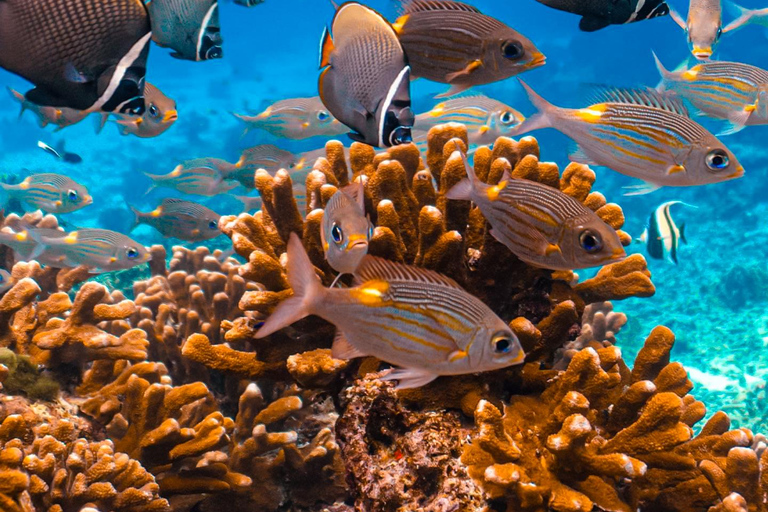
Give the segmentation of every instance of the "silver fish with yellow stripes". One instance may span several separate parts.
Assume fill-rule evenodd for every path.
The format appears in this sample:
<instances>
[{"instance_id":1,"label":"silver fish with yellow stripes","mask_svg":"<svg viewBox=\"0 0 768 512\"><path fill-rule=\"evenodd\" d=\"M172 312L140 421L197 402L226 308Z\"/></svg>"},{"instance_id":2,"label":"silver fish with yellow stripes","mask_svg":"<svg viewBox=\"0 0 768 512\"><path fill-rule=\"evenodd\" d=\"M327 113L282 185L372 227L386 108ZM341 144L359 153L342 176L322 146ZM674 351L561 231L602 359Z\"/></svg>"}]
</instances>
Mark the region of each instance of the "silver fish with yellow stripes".
<instances>
[{"instance_id":1,"label":"silver fish with yellow stripes","mask_svg":"<svg viewBox=\"0 0 768 512\"><path fill-rule=\"evenodd\" d=\"M495 82L544 65L546 58L529 39L497 19L482 13L471 5L451 0L401 0L404 5L403 14L393 25L407 56L413 76L451 85L450 90L439 96L443 97L457 94L471 87Z\"/></svg>"},{"instance_id":2,"label":"silver fish with yellow stripes","mask_svg":"<svg viewBox=\"0 0 768 512\"><path fill-rule=\"evenodd\" d=\"M13 281L11 275L8 271L4 269L0 269L0 295L12 287Z\"/></svg>"},{"instance_id":3,"label":"silver fish with yellow stripes","mask_svg":"<svg viewBox=\"0 0 768 512\"><path fill-rule=\"evenodd\" d=\"M687 34L692 53L698 60L708 60L712 55L724 30L722 26L722 9L721 0L690 0L687 20L670 7L670 14L673 19Z\"/></svg>"},{"instance_id":4,"label":"silver fish with yellow stripes","mask_svg":"<svg viewBox=\"0 0 768 512\"><path fill-rule=\"evenodd\" d=\"M11 248L15 253L17 261L30 261L34 259L42 265L59 268L62 266L60 257L49 257L40 247L39 241L42 236L51 237L64 237L68 234L61 229L38 228L30 226L25 226L20 223L12 229L7 226L0 230L0 244Z\"/></svg>"},{"instance_id":5,"label":"silver fish with yellow stripes","mask_svg":"<svg viewBox=\"0 0 768 512\"><path fill-rule=\"evenodd\" d=\"M657 207L651 215L645 230L638 240L646 245L647 251L650 257L657 259L666 260L674 264L678 264L678 253L680 241L687 243L685 236L685 223L681 223L679 229L670 213L671 206L679 204L690 206L680 201L670 201L664 203Z\"/></svg>"},{"instance_id":6,"label":"silver fish with yellow stripes","mask_svg":"<svg viewBox=\"0 0 768 512\"><path fill-rule=\"evenodd\" d=\"M429 111L416 116L413 132L413 137L415 142L426 140L428 131L435 126L451 122L459 123L465 125L467 129L468 143L475 145L481 145L492 144L499 136L508 136L512 130L522 123L525 118L521 113L509 106L499 101L484 95L472 95L447 100L438 104Z\"/></svg>"},{"instance_id":7,"label":"silver fish with yellow stripes","mask_svg":"<svg viewBox=\"0 0 768 512\"><path fill-rule=\"evenodd\" d=\"M222 168L222 173L225 179L237 181L247 188L254 189L254 174L256 170L263 169L274 175L279 169L285 169L292 174L305 169L305 159L271 144L264 144L249 148L243 151L238 162L227 169Z\"/></svg>"},{"instance_id":8,"label":"silver fish with yellow stripes","mask_svg":"<svg viewBox=\"0 0 768 512\"><path fill-rule=\"evenodd\" d=\"M616 232L593 212L575 199L554 188L535 182L505 175L497 185L488 185L477 178L465 155L457 151L450 158L462 158L469 177L459 182L446 195L447 199L470 200L477 205L492 228L490 234L507 247L521 260L534 266L557 270L570 270L600 266L623 259L626 255Z\"/></svg>"},{"instance_id":9,"label":"silver fish with yellow stripes","mask_svg":"<svg viewBox=\"0 0 768 512\"><path fill-rule=\"evenodd\" d=\"M233 114L246 124L246 133L252 129L261 129L275 136L295 140L299 140L317 136L332 136L344 134L349 129L332 116L318 96L308 98L292 98L279 101L271 105L265 110L257 115L252 116Z\"/></svg>"},{"instance_id":10,"label":"silver fish with yellow stripes","mask_svg":"<svg viewBox=\"0 0 768 512\"><path fill-rule=\"evenodd\" d=\"M134 215L134 228L140 224L146 224L153 227L164 236L192 242L198 242L213 239L221 234L218 225L221 216L203 205L190 201L172 198L165 198L157 208L150 212L142 212L132 206L129 207Z\"/></svg>"},{"instance_id":11,"label":"silver fish with yellow stripes","mask_svg":"<svg viewBox=\"0 0 768 512\"><path fill-rule=\"evenodd\" d=\"M85 187L66 176L54 173L39 173L27 177L20 183L11 185L11 184L0 183L0 195L5 196L5 199L13 198L35 209L40 209L48 213L70 213L92 204L93 200Z\"/></svg>"},{"instance_id":12,"label":"silver fish with yellow stripes","mask_svg":"<svg viewBox=\"0 0 768 512\"><path fill-rule=\"evenodd\" d=\"M212 196L228 192L237 187L237 183L225 180L221 172L205 159L194 159L179 165L170 173L165 175L144 174L153 181L147 193L158 187L164 187L173 189L183 193L206 196Z\"/></svg>"},{"instance_id":13,"label":"silver fish with yellow stripes","mask_svg":"<svg viewBox=\"0 0 768 512\"><path fill-rule=\"evenodd\" d=\"M603 101L581 109L570 109L554 106L533 91L528 85L521 81L530 99L539 112L525 121L514 133L519 135L543 128L555 128L575 141L580 148L570 156L572 161L608 167L620 173L643 180L646 184L636 187L634 194L649 193L663 186L693 186L721 182L743 176L744 170L735 156L725 145L703 127L688 117L685 108L679 101L651 90L613 89L604 91Z\"/></svg>"},{"instance_id":14,"label":"silver fish with yellow stripes","mask_svg":"<svg viewBox=\"0 0 768 512\"><path fill-rule=\"evenodd\" d=\"M255 338L263 338L309 315L316 315L334 324L337 332L332 348L333 357L341 359L372 356L399 367L386 376L386 380L397 380L399 389L423 386L441 375L453 375L488 371L522 363L525 356L518 339L508 326L481 301L465 291L454 281L433 271L396 263L370 256L365 257L355 273L356 287L342 289L323 287L297 235L292 232L288 245L287 274L294 296L280 304L256 334Z\"/></svg>"},{"instance_id":15,"label":"silver fish with yellow stripes","mask_svg":"<svg viewBox=\"0 0 768 512\"><path fill-rule=\"evenodd\" d=\"M36 259L38 255L43 255L48 261L57 261L59 266L68 267L87 266L92 273L99 273L130 268L150 260L151 256L149 252L145 247L134 240L120 233L102 229L81 229L67 233L66 236L50 236L46 233L41 233L31 229L30 234L38 244L30 258Z\"/></svg>"},{"instance_id":16,"label":"silver fish with yellow stripes","mask_svg":"<svg viewBox=\"0 0 768 512\"><path fill-rule=\"evenodd\" d=\"M342 275L352 273L356 270L363 258L367 254L369 242L373 235L373 225L365 215L364 208L364 195L361 183L355 183L350 186L355 188L355 197L351 197L345 190L339 190L333 195L326 205L321 226L321 238L326 258L331 267Z\"/></svg>"},{"instance_id":17,"label":"silver fish with yellow stripes","mask_svg":"<svg viewBox=\"0 0 768 512\"><path fill-rule=\"evenodd\" d=\"M768 27L768 8L751 9L745 8L732 2L728 2L728 4L736 14L738 16L734 20L725 27L724 31L731 31L739 29L747 25L753 24Z\"/></svg>"},{"instance_id":18,"label":"silver fish with yellow stripes","mask_svg":"<svg viewBox=\"0 0 768 512\"><path fill-rule=\"evenodd\" d=\"M768 124L768 71L755 66L735 62L711 61L698 64L689 69L682 69L675 71L668 71L654 54L656 62L662 81L658 89L662 91L670 91L687 101L702 114L715 118L727 120L731 128L722 133L734 133L749 125L759 125Z\"/></svg>"}]
</instances>

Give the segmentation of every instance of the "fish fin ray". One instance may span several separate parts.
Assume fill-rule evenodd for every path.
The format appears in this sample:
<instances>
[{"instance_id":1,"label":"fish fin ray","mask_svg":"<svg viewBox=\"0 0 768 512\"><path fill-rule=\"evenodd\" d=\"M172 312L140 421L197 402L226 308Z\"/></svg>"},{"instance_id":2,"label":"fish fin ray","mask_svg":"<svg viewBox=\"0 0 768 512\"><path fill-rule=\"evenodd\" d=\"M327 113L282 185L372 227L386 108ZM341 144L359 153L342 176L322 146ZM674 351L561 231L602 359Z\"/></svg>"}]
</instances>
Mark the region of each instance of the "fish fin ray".
<instances>
[{"instance_id":1,"label":"fish fin ray","mask_svg":"<svg viewBox=\"0 0 768 512\"><path fill-rule=\"evenodd\" d=\"M384 381L399 381L394 389L408 389L422 387L435 379L439 376L425 369L407 368L394 368L380 379Z\"/></svg>"},{"instance_id":2,"label":"fish fin ray","mask_svg":"<svg viewBox=\"0 0 768 512\"><path fill-rule=\"evenodd\" d=\"M446 98L455 96L460 94L468 90L472 86L464 84L454 84L446 91L442 93L435 95L435 98ZM453 73L449 75L453 75Z\"/></svg>"},{"instance_id":3,"label":"fish fin ray","mask_svg":"<svg viewBox=\"0 0 768 512\"><path fill-rule=\"evenodd\" d=\"M402 14L410 14L418 12L443 11L447 10L477 13L482 12L475 7L467 4L451 0L400 0L400 5L402 9Z\"/></svg>"},{"instance_id":4,"label":"fish fin ray","mask_svg":"<svg viewBox=\"0 0 768 512\"><path fill-rule=\"evenodd\" d=\"M632 196L645 195L653 192L663 187L660 185L648 182L643 182L642 184L638 185L623 187L623 188L628 191L624 193L624 196Z\"/></svg>"},{"instance_id":5,"label":"fish fin ray","mask_svg":"<svg viewBox=\"0 0 768 512\"><path fill-rule=\"evenodd\" d=\"M352 345L342 331L338 327L332 345L332 357L336 359L347 360L366 356L366 354Z\"/></svg>"},{"instance_id":6,"label":"fish fin ray","mask_svg":"<svg viewBox=\"0 0 768 512\"><path fill-rule=\"evenodd\" d=\"M394 262L373 256L366 255L354 273L355 283L359 285L368 281L376 280L393 281L402 281L406 280L428 284L436 284L461 289L456 281L435 271Z\"/></svg>"},{"instance_id":7,"label":"fish fin ray","mask_svg":"<svg viewBox=\"0 0 768 512\"><path fill-rule=\"evenodd\" d=\"M595 92L592 97L593 103L618 103L640 105L661 109L681 115L686 117L690 117L690 112L681 99L675 95L669 93L661 92L651 88L640 89L638 88L605 86L594 84Z\"/></svg>"},{"instance_id":8,"label":"fish fin ray","mask_svg":"<svg viewBox=\"0 0 768 512\"><path fill-rule=\"evenodd\" d=\"M576 145L575 149L569 154L569 159L573 162L581 163L587 165L601 165L593 160L594 159L588 156L584 148L580 145Z\"/></svg>"}]
</instances>

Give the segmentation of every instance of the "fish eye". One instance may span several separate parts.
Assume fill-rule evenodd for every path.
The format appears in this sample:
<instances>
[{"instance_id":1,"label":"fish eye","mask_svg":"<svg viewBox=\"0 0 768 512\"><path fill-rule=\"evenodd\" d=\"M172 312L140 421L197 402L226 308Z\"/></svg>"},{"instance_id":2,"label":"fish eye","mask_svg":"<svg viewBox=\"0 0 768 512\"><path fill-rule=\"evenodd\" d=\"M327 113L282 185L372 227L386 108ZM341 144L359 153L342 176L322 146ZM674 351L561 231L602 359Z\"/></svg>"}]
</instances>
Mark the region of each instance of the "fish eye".
<instances>
[{"instance_id":1,"label":"fish eye","mask_svg":"<svg viewBox=\"0 0 768 512\"><path fill-rule=\"evenodd\" d=\"M409 127L402 126L398 126L390 135L390 145L395 146L412 142L412 137L411 132Z\"/></svg>"},{"instance_id":2,"label":"fish eye","mask_svg":"<svg viewBox=\"0 0 768 512\"><path fill-rule=\"evenodd\" d=\"M601 251L603 246L601 238L598 234L591 230L587 229L581 232L579 239L581 247L588 253L593 254Z\"/></svg>"},{"instance_id":3,"label":"fish eye","mask_svg":"<svg viewBox=\"0 0 768 512\"><path fill-rule=\"evenodd\" d=\"M78 200L78 195L77 191L73 190L69 189L71 190L68 190L67 195L68 200L74 202Z\"/></svg>"},{"instance_id":4,"label":"fish eye","mask_svg":"<svg viewBox=\"0 0 768 512\"><path fill-rule=\"evenodd\" d=\"M510 352L512 348L513 342L512 338L510 334L505 332L497 332L492 338L492 344L494 352L498 354L505 354Z\"/></svg>"},{"instance_id":5,"label":"fish eye","mask_svg":"<svg viewBox=\"0 0 768 512\"><path fill-rule=\"evenodd\" d=\"M159 117L159 110L154 104L150 104L148 111L150 117L155 118Z\"/></svg>"},{"instance_id":6,"label":"fish eye","mask_svg":"<svg viewBox=\"0 0 768 512\"><path fill-rule=\"evenodd\" d=\"M138 258L139 254L139 252L137 248L133 247L128 247L126 250L126 254L127 258L132 260Z\"/></svg>"},{"instance_id":7,"label":"fish eye","mask_svg":"<svg viewBox=\"0 0 768 512\"><path fill-rule=\"evenodd\" d=\"M501 47L503 56L507 59L511 60L515 60L519 59L523 57L525 52L522 46L519 42L515 41L505 41Z\"/></svg>"},{"instance_id":8,"label":"fish eye","mask_svg":"<svg viewBox=\"0 0 768 512\"><path fill-rule=\"evenodd\" d=\"M336 244L340 244L342 243L344 238L343 236L343 232L339 225L335 223L334 223L331 230L331 235L333 239L333 240Z\"/></svg>"},{"instance_id":9,"label":"fish eye","mask_svg":"<svg viewBox=\"0 0 768 512\"><path fill-rule=\"evenodd\" d=\"M726 152L720 149L716 149L708 153L706 157L706 163L709 169L713 171L719 171L725 169L729 166L729 158Z\"/></svg>"},{"instance_id":10,"label":"fish eye","mask_svg":"<svg viewBox=\"0 0 768 512\"><path fill-rule=\"evenodd\" d=\"M512 125L515 120L515 118L511 111L506 111L501 114L500 121L505 125Z\"/></svg>"},{"instance_id":11,"label":"fish eye","mask_svg":"<svg viewBox=\"0 0 768 512\"><path fill-rule=\"evenodd\" d=\"M209 229L213 230L217 230L218 228L218 222L215 220L210 220L208 224Z\"/></svg>"},{"instance_id":12,"label":"fish eye","mask_svg":"<svg viewBox=\"0 0 768 512\"><path fill-rule=\"evenodd\" d=\"M319 111L317 114L317 119L322 122L323 122L329 119L330 118L330 114L328 112L324 111Z\"/></svg>"}]
</instances>

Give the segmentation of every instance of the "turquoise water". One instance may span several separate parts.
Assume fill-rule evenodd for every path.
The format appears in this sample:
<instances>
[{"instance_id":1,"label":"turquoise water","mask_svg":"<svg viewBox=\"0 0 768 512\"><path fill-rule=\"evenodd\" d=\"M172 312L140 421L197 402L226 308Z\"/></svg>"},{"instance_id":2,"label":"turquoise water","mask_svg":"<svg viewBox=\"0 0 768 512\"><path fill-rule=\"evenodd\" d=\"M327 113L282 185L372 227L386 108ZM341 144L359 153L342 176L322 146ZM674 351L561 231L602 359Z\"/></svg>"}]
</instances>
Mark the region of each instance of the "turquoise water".
<instances>
[{"instance_id":1,"label":"turquoise water","mask_svg":"<svg viewBox=\"0 0 768 512\"><path fill-rule=\"evenodd\" d=\"M185 159L210 156L236 161L242 148L269 142L295 152L317 149L326 140L285 141L255 130L242 138L242 126L229 112L257 112L280 98L316 95L318 41L324 26L333 16L332 4L323 0L271 0L250 9L225 1L220 5L225 59L196 63L172 59L166 49L152 47L147 78L178 102L179 120L168 132L157 138L144 140L120 135L112 125L96 136L90 119L57 133L38 127L31 113L18 119L18 105L5 95L0 95L0 173L22 176L30 172L64 172L86 185L94 197L94 205L63 217L70 225L125 230L131 221L125 201L148 211L164 196L179 196L166 189L144 194L150 183L140 172L166 173ZM698 207L676 209L677 222L686 220L689 245L681 246L678 265L648 259L658 293L652 299L631 299L614 305L630 317L617 339L629 360L655 325L668 325L678 336L674 357L689 368L697 389L693 392L713 410L722 406L740 424L764 431L768 425L764 386L768 375L768 249L766 245L768 202L764 154L768 127L751 127L723 139L745 165L746 177L736 181L688 189L665 189L639 197L622 197L622 188L635 182L608 169L598 167L596 188L622 207L627 218L625 230L638 237L652 209L662 202L677 199ZM587 84L654 86L660 80L651 55L654 50L668 68L674 68L689 55L685 33L668 17L587 33L579 32L577 16L550 9L532 0L497 1L472 2L487 14L497 17L530 38L548 58L547 65L524 74L524 79L546 98L558 105L579 106ZM750 27L724 36L714 57L768 67L768 40L762 28ZM476 88L530 116L534 111L515 79ZM542 159L565 165L572 144L553 129L534 133L542 146ZM62 140L85 160L78 166L59 163L35 147L38 139L54 144ZM413 108L417 113L429 110L436 102L432 97L446 86L419 80L412 84ZM200 201L221 214L238 213L238 204L228 198L216 197ZM132 236L146 245L165 242L156 231L142 226ZM24 91L30 87L22 79L0 70L0 84ZM397 12L395 2L366 2L394 21ZM703 123L717 133L721 125L703 119ZM632 244L629 252L644 252L642 245ZM685 13L685 2L677 2L674 6ZM743 2L748 7L759 7L758 3Z\"/></svg>"}]
</instances>

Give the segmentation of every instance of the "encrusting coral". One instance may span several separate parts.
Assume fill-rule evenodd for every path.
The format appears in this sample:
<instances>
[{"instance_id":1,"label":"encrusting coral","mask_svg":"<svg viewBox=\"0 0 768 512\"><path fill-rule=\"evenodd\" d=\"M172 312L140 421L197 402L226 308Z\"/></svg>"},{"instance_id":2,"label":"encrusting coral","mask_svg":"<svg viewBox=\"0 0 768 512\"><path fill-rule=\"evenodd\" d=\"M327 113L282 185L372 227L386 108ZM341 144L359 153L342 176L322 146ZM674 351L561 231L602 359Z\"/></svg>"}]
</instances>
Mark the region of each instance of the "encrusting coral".
<instances>
[{"instance_id":1,"label":"encrusting coral","mask_svg":"<svg viewBox=\"0 0 768 512\"><path fill-rule=\"evenodd\" d=\"M134 301L91 281L69 296L80 274L14 261L7 251L3 256L13 267L14 286L0 298L0 343L60 382L61 395L46 407L72 407L72 417L32 425L36 404L3 390L3 399L23 412L0 415L1 467L0 497L10 510L188 511L392 511L413 510L630 511L768 510L768 459L761 438L744 429L730 430L727 415L717 412L694 438L692 427L705 416L705 406L688 394L692 386L681 365L668 361L674 335L662 326L653 330L631 370L623 361L614 336L625 320L607 301L652 296L655 290L643 256L635 255L600 269L595 277L580 282L574 272L555 272L523 263L492 237L480 211L468 202L447 199L446 192L467 175L459 151L468 149L465 128L452 123L431 129L424 155L412 144L377 152L357 142L348 149L331 140L305 177L306 208L297 203L295 176L286 171L255 170L253 184L264 202L261 212L221 218L220 225L242 262L219 251L175 247L169 264L162 246L151 247L150 279L133 283ZM525 364L488 373L440 378L422 388L398 391L378 378L385 369L376 358L341 362L331 356L334 327L316 317L308 317L262 340L253 337L261 322L292 292L285 272L287 237L298 232L322 282L329 286L336 276L324 259L320 229L324 206L336 191L356 181L363 184L365 208L375 226L369 254L440 271L488 304L516 333L527 355ZM596 175L586 165L570 164L561 172L555 164L540 161L537 140L527 136L519 141L503 138L474 152L474 171L481 180L495 185L505 173L557 188L596 212L628 244L622 209L592 189ZM11 368L0 365L0 381L10 382ZM51 223L50 217L30 216L27 224Z\"/></svg>"}]
</instances>

